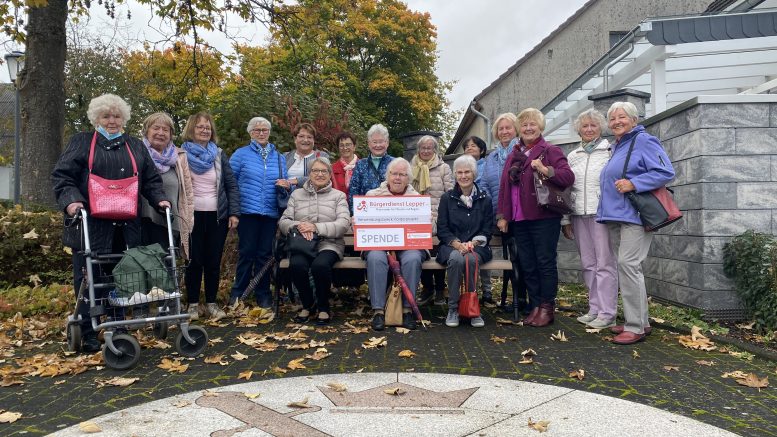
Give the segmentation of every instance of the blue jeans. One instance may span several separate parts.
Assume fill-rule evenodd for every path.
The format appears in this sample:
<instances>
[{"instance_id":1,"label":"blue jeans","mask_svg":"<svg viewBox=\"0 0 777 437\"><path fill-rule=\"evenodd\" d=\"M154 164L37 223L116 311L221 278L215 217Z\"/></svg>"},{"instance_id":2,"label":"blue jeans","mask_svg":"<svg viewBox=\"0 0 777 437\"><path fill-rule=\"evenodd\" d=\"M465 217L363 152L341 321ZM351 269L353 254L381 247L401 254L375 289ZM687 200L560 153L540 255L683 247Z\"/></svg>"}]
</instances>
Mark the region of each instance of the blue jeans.
<instances>
[{"instance_id":1,"label":"blue jeans","mask_svg":"<svg viewBox=\"0 0 777 437\"><path fill-rule=\"evenodd\" d=\"M255 214L242 214L238 225L239 247L239 256L234 283L230 294L231 298L240 297L254 276L272 256L272 250L277 227L278 218ZM269 309L272 305L272 296L270 290L270 271L261 278L254 291L258 305Z\"/></svg>"},{"instance_id":2,"label":"blue jeans","mask_svg":"<svg viewBox=\"0 0 777 437\"><path fill-rule=\"evenodd\" d=\"M516 244L519 261L519 269L524 278L531 309L543 303L554 304L557 292L558 282L557 259L557 246L561 227L560 223L561 217L536 220L525 220L512 223L512 229Z\"/></svg>"}]
</instances>

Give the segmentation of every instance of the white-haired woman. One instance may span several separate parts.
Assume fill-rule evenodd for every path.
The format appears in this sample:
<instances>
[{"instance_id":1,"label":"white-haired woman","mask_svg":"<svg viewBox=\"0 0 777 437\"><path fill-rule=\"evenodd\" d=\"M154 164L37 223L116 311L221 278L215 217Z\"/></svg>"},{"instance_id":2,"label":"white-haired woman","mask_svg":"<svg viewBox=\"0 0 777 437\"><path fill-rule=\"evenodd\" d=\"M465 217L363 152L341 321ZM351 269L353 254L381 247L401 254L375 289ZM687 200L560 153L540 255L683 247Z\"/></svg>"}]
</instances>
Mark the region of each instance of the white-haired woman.
<instances>
[{"instance_id":1,"label":"white-haired woman","mask_svg":"<svg viewBox=\"0 0 777 437\"><path fill-rule=\"evenodd\" d=\"M304 323L308 321L315 309L319 310L315 324L326 325L331 321L329 295L332 283L332 268L334 263L342 259L344 252L344 236L350 225L350 216L345 194L341 191L334 189L332 183L332 167L327 157L318 157L311 162L308 180L301 187L293 192L278 225L282 234L286 235L295 227L304 239L311 240L316 234L320 239L315 257L294 253L290 253L290 268L292 275L292 281L299 291L303 307L295 318L296 323ZM312 275L315 286L315 296L308 278Z\"/></svg>"},{"instance_id":2,"label":"white-haired woman","mask_svg":"<svg viewBox=\"0 0 777 437\"><path fill-rule=\"evenodd\" d=\"M439 146L437 140L434 136L426 135L420 138L417 143L417 153L411 160L412 172L412 184L416 191L422 195L429 195L431 199L432 217L432 222L436 230L437 213L442 195L453 188L453 180L451 168L441 159L438 153ZM423 291L418 299L418 305L424 305L434 299L436 304L444 306L445 300L444 294L445 288L445 272L441 270L427 270L422 272L421 280L423 287Z\"/></svg>"},{"instance_id":3,"label":"white-haired woman","mask_svg":"<svg viewBox=\"0 0 777 437\"><path fill-rule=\"evenodd\" d=\"M241 218L238 226L239 244L239 256L234 283L231 291L230 306L235 305L244 292L253 276L272 256L272 249L277 227L277 220L284 211L279 208L276 196L276 185L289 189L285 159L269 141L271 123L263 117L254 117L249 121L247 130L251 138L250 143L235 151L230 161L240 192L240 208ZM264 275L258 284L255 292L257 304L264 308L272 308L272 299L269 275Z\"/></svg>"},{"instance_id":4,"label":"white-haired woman","mask_svg":"<svg viewBox=\"0 0 777 437\"><path fill-rule=\"evenodd\" d=\"M384 310L387 292L389 267L386 251L376 250L366 251L367 275L371 305L374 312L372 323L372 328L377 331L385 329L385 317ZM387 166L386 181L382 182L379 187L366 193L367 196L407 196L418 195L417 191L411 186L411 164L403 158L394 158ZM427 251L419 250L405 250L396 252L397 259L401 265L401 273L414 298L421 277L421 265L428 255ZM417 325L410 308L410 304L403 295L403 326L408 329L416 329Z\"/></svg>"},{"instance_id":5,"label":"white-haired woman","mask_svg":"<svg viewBox=\"0 0 777 437\"><path fill-rule=\"evenodd\" d=\"M389 133L386 127L380 124L376 124L371 126L367 133L369 156L359 160L354 167L350 185L348 191L348 203L352 213L353 211L353 196L363 196L370 190L377 188L385 181L386 173L388 165L393 158L387 153L389 142Z\"/></svg>"},{"instance_id":6,"label":"white-haired woman","mask_svg":"<svg viewBox=\"0 0 777 437\"><path fill-rule=\"evenodd\" d=\"M437 233L440 243L436 260L441 264L446 265L449 285L448 296L449 311L446 320L446 326L455 327L459 325L458 303L460 298L459 287L463 276L467 270L465 264L468 264L469 275L465 280L467 291L475 291L475 267L491 260L492 254L489 244L494 223L494 215L490 197L474 183L477 177L477 163L471 155L462 155L454 161L453 169L456 179L455 187L441 196L437 220ZM470 319L472 327L484 327L484 322L481 316Z\"/></svg>"},{"instance_id":7,"label":"white-haired woman","mask_svg":"<svg viewBox=\"0 0 777 437\"><path fill-rule=\"evenodd\" d=\"M171 212L176 219L172 221L172 229L182 248L181 254L183 258L188 260L190 256L189 239L194 221L194 196L191 179L191 175L185 150L175 146L172 141L175 130L174 122L170 116L163 112L157 112L150 115L144 120L142 128L143 143L148 150L157 170L162 178L164 190L171 202ZM142 220L141 225L143 245L158 243L165 249L169 244L165 217L143 199L141 203L142 207Z\"/></svg>"},{"instance_id":8,"label":"white-haired woman","mask_svg":"<svg viewBox=\"0 0 777 437\"><path fill-rule=\"evenodd\" d=\"M138 192L152 205L162 208L172 206L164 192L162 180L147 149L140 140L125 133L124 128L131 116L129 105L121 98L112 94L104 94L90 101L87 115L95 131L76 133L71 139L66 149L55 166L52 175L52 181L58 206L69 216L73 216L81 207L90 212L88 180L90 173L109 180L130 178L136 172L138 179ZM141 244L140 221L139 216L128 220L100 219L90 216L88 220L91 248L94 253L116 253ZM80 230L66 227L64 237L66 245L73 247L73 269L76 294L83 279L82 270L85 266L85 257L80 253L81 235L73 235ZM78 310L82 317L81 327L82 337L81 351L95 352L100 349L100 343L91 323L88 306L80 302Z\"/></svg>"},{"instance_id":9,"label":"white-haired woman","mask_svg":"<svg viewBox=\"0 0 777 437\"><path fill-rule=\"evenodd\" d=\"M595 222L600 196L600 173L610 158L609 141L601 137L602 131L605 126L605 117L596 109L589 109L578 116L573 125L581 138L581 144L567 155L568 162L575 175L575 180L571 190L573 214L564 216L561 223L563 235L568 239L574 240L580 255L584 282L588 288L589 308L586 314L576 318L580 322L586 324L592 328L601 329L613 326L616 317L618 284L616 259L610 245L607 225Z\"/></svg>"},{"instance_id":10,"label":"white-haired woman","mask_svg":"<svg viewBox=\"0 0 777 437\"><path fill-rule=\"evenodd\" d=\"M659 140L646 132L644 127L638 124L639 117L636 106L629 102L617 102L612 104L607 113L609 127L615 138L610 159L603 169L600 176L601 199L598 207L596 221L607 224L611 244L617 256L618 276L622 299L625 324L610 328L615 335L613 343L626 345L642 341L649 330L647 294L641 264L647 256L654 235L645 231L637 211L626 197L629 192L645 192L664 186L674 178L675 173L672 165ZM633 148L629 157L629 148Z\"/></svg>"}]
</instances>

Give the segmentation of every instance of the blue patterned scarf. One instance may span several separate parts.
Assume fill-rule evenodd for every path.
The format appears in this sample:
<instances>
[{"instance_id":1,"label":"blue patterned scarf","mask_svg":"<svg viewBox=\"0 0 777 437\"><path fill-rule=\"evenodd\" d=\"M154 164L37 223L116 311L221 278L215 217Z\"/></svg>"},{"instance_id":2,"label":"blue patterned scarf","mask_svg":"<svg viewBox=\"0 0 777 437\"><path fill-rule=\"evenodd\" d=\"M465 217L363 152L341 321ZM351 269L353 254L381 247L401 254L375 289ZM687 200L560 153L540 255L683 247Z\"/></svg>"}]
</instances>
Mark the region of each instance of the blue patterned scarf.
<instances>
[{"instance_id":1,"label":"blue patterned scarf","mask_svg":"<svg viewBox=\"0 0 777 437\"><path fill-rule=\"evenodd\" d=\"M507 147L502 147L501 144L497 145L497 155L499 164L499 168L504 168L504 166L508 156L512 153L516 143L520 140L518 138L514 138Z\"/></svg>"},{"instance_id":2,"label":"blue patterned scarf","mask_svg":"<svg viewBox=\"0 0 777 437\"><path fill-rule=\"evenodd\" d=\"M146 137L144 137L142 141L147 148L154 162L157 169L160 174L165 173L170 170L170 168L176 165L177 161L177 155L174 144L170 142L161 153L154 149Z\"/></svg>"},{"instance_id":3,"label":"blue patterned scarf","mask_svg":"<svg viewBox=\"0 0 777 437\"><path fill-rule=\"evenodd\" d=\"M197 174L203 174L212 168L218 152L217 146L212 142L208 143L207 147L203 147L199 144L191 142L186 142L181 146L187 153L187 158L191 171Z\"/></svg>"},{"instance_id":4,"label":"blue patterned scarf","mask_svg":"<svg viewBox=\"0 0 777 437\"><path fill-rule=\"evenodd\" d=\"M268 143L264 146L263 146L254 140L251 140L251 144L258 150L264 161L265 160L266 161L270 151L270 143Z\"/></svg>"}]
</instances>

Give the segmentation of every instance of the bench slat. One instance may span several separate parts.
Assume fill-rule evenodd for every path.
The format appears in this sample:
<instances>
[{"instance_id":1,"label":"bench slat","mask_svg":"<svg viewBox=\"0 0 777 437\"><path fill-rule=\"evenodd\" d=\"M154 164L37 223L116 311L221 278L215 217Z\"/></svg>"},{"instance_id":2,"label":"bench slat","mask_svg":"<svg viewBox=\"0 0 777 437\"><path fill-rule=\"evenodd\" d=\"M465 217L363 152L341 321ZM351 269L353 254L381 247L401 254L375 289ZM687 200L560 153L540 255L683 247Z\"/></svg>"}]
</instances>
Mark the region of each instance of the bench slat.
<instances>
[{"instance_id":1,"label":"bench slat","mask_svg":"<svg viewBox=\"0 0 777 437\"><path fill-rule=\"evenodd\" d=\"M362 270L366 269L366 262L359 257L344 257L344 259L335 263L333 267L335 269L351 269ZM480 265L480 269L491 270L513 270L512 262L508 260L494 259L487 263ZM422 266L422 270L443 270L447 267L432 260L423 261ZM289 268L289 259L283 259L280 263L280 268Z\"/></svg>"}]
</instances>

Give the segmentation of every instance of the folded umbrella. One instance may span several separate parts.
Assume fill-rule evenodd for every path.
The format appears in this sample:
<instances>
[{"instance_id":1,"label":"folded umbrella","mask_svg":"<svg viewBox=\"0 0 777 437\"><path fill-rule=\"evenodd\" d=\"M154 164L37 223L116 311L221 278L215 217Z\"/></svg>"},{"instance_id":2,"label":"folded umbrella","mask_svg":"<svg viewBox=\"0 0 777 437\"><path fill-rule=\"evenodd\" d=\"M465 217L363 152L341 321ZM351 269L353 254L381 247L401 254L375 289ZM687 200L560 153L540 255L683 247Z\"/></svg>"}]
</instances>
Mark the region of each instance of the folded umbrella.
<instances>
[{"instance_id":1,"label":"folded umbrella","mask_svg":"<svg viewBox=\"0 0 777 437\"><path fill-rule=\"evenodd\" d=\"M394 253L395 252L387 252L387 258L389 266L398 284L399 284L405 298L409 304L418 321L425 330L426 328L423 318L417 305L413 294L401 274L401 266Z\"/></svg>"}]
</instances>

